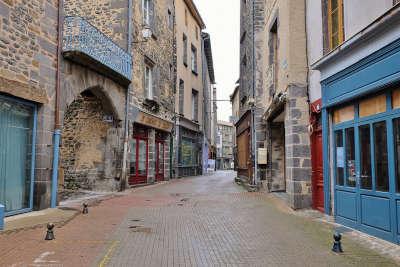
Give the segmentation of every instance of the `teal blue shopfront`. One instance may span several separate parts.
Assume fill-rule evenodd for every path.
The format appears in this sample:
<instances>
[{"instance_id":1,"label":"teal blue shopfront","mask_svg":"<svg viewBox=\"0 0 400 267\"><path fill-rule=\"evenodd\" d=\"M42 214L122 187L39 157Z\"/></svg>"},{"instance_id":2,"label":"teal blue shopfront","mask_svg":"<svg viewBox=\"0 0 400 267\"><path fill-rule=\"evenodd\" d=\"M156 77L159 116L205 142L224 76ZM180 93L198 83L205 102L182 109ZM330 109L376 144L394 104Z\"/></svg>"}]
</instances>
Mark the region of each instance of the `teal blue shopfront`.
<instances>
[{"instance_id":1,"label":"teal blue shopfront","mask_svg":"<svg viewBox=\"0 0 400 267\"><path fill-rule=\"evenodd\" d=\"M34 104L6 96L0 95L0 204L5 205L5 212L6 216L31 211L33 203L33 188L35 153L36 112L36 107Z\"/></svg>"},{"instance_id":2,"label":"teal blue shopfront","mask_svg":"<svg viewBox=\"0 0 400 267\"><path fill-rule=\"evenodd\" d=\"M333 212L338 223L363 231L367 233L400 244L400 40L397 40L341 71L322 81L323 119L325 212L329 213Z\"/></svg>"}]
</instances>

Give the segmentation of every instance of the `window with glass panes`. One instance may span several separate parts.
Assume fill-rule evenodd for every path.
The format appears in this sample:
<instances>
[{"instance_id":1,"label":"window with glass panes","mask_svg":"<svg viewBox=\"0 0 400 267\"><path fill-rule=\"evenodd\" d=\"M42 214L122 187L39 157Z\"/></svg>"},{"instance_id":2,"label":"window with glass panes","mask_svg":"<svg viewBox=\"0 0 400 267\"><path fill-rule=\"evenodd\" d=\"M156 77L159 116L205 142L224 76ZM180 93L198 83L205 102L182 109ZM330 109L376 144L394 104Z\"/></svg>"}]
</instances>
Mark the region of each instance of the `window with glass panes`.
<instances>
[{"instance_id":1,"label":"window with glass panes","mask_svg":"<svg viewBox=\"0 0 400 267\"><path fill-rule=\"evenodd\" d=\"M335 49L338 46L344 41L344 35L343 12L343 0L328 0L328 10L327 14L328 18L328 28L329 42L329 46L331 50Z\"/></svg>"}]
</instances>

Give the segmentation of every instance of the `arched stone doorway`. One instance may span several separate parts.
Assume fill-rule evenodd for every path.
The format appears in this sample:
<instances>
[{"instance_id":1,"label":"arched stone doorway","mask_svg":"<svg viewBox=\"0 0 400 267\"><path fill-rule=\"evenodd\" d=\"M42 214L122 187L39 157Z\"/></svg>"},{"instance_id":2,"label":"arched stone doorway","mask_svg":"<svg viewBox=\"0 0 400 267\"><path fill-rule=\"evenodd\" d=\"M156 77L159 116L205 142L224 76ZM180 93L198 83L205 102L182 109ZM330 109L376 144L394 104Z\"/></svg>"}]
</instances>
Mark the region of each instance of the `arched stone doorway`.
<instances>
[{"instance_id":1,"label":"arched stone doorway","mask_svg":"<svg viewBox=\"0 0 400 267\"><path fill-rule=\"evenodd\" d=\"M111 102L102 89L96 87L84 91L73 100L67 107L64 113L64 122L61 147L60 149L61 161L61 182L63 183L62 198L68 197L69 193L86 190L95 191L116 191L119 187L119 183L122 154L123 130L121 127L121 122L112 107Z\"/></svg>"}]
</instances>

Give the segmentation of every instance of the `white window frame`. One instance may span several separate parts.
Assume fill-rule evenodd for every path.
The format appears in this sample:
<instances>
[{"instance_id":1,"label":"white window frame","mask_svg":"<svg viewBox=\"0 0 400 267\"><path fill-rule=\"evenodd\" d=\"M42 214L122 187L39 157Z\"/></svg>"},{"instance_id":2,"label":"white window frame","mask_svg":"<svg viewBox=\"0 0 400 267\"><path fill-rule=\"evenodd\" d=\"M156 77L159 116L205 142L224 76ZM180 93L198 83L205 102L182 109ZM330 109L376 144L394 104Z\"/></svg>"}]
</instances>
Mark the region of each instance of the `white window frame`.
<instances>
[{"instance_id":1,"label":"white window frame","mask_svg":"<svg viewBox=\"0 0 400 267\"><path fill-rule=\"evenodd\" d=\"M144 86L145 84L145 97L148 99L153 100L154 96L154 89L153 82L154 84L153 77L153 67L148 64L145 64L145 69L144 73L145 77L144 76L145 81Z\"/></svg>"},{"instance_id":2,"label":"white window frame","mask_svg":"<svg viewBox=\"0 0 400 267\"><path fill-rule=\"evenodd\" d=\"M145 25L149 26L150 24L150 13L151 3L149 3L153 0L142 0L142 4L143 10L142 9L143 15L143 21Z\"/></svg>"}]
</instances>

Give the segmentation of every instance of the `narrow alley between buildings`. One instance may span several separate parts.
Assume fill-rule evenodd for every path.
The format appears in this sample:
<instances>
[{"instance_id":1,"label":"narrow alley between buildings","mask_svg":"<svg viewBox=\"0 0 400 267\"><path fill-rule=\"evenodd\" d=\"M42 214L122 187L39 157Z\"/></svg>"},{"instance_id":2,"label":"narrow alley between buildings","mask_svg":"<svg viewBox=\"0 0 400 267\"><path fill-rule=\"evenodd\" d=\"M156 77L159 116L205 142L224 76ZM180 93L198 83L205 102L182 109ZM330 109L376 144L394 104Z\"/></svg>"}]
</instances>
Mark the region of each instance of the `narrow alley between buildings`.
<instances>
[{"instance_id":1,"label":"narrow alley between buildings","mask_svg":"<svg viewBox=\"0 0 400 267\"><path fill-rule=\"evenodd\" d=\"M345 253L340 255L331 252L333 227L327 225L309 218L297 215L271 196L260 193L249 193L234 182L235 173L231 171L221 171L213 174L178 180L131 190L115 197L90 206L88 214L79 214L64 225L55 227L55 241L44 241L46 226L15 232L7 232L0 235L0 266L185 266L395 266L395 263L345 237L343 242Z\"/></svg>"}]
</instances>

